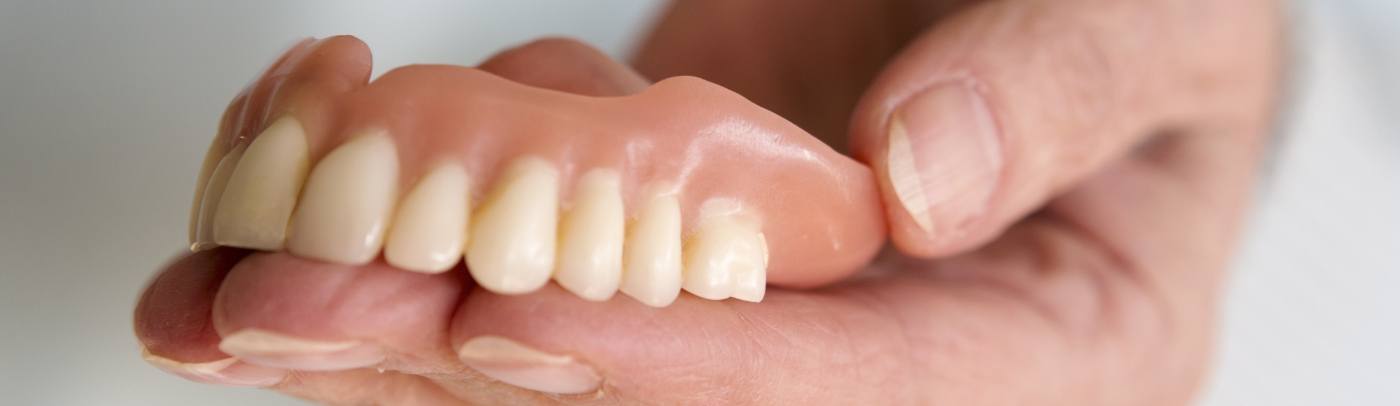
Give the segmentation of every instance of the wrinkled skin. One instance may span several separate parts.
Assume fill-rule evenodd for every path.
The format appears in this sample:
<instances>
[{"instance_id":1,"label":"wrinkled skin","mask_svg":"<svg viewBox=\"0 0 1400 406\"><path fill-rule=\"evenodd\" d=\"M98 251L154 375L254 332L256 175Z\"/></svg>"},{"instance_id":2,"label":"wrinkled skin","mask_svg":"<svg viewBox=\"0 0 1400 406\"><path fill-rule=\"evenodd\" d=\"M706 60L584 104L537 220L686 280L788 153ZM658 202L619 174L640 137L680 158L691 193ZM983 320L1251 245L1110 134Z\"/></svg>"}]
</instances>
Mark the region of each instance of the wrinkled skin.
<instances>
[{"instance_id":1,"label":"wrinkled skin","mask_svg":"<svg viewBox=\"0 0 1400 406\"><path fill-rule=\"evenodd\" d=\"M659 311L624 301L585 303L553 286L526 296L497 296L473 287L458 274L412 275L376 265L349 268L268 255L219 250L187 255L162 271L137 305L137 334L152 354L189 363L217 359L218 331L250 325L355 333L387 347L388 359L375 368L312 372L242 360L227 376L187 376L204 382L261 386L314 401L335 404L573 403L1083 405L1188 404L1206 371L1223 275L1266 141L1281 56L1279 4L1267 1L991 1L919 5L841 1L820 8L791 1L682 1L664 16L636 59L641 76L577 43L550 39L502 53L480 67L517 82L585 94L624 92L650 79L690 73L729 87L835 144L849 143L855 156L878 167L885 117L900 98L938 76L955 72L985 83L993 112L1007 132L1006 172L988 208L950 234L893 236L904 253L890 249L858 277L815 290L771 289L763 304L712 302L686 297ZM559 396L530 391L485 378L456 361L454 347L479 333L501 335L548 351L571 354L595 367L605 380L595 394ZM297 293L333 289L325 298ZM907 222L892 210L890 223ZM356 317L367 312L395 317Z\"/></svg>"}]
</instances>

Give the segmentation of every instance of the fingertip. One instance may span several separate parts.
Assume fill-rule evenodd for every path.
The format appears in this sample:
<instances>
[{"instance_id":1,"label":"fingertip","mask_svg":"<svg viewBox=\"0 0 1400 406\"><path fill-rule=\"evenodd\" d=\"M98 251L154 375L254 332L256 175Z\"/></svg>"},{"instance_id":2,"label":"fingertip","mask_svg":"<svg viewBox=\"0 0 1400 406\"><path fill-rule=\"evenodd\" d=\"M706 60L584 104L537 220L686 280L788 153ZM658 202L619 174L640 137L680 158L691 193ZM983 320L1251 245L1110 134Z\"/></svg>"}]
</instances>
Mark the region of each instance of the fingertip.
<instances>
[{"instance_id":1,"label":"fingertip","mask_svg":"<svg viewBox=\"0 0 1400 406\"><path fill-rule=\"evenodd\" d=\"M218 349L219 338L212 326L210 316L214 296L228 272L246 253L239 250L221 248L183 255L164 268L151 282L139 300L134 313L134 331L140 347L140 355L143 360L162 371L196 382L231 386L264 387L275 385L285 378L287 371L253 365L238 360Z\"/></svg>"},{"instance_id":2,"label":"fingertip","mask_svg":"<svg viewBox=\"0 0 1400 406\"><path fill-rule=\"evenodd\" d=\"M893 243L904 253L918 257L932 257L957 254L986 240L985 219L992 212L1003 181L1004 165L1002 134L992 111L974 80L962 79L939 83L889 103L895 107L886 109L878 129L865 131L860 150L862 156L876 174Z\"/></svg>"},{"instance_id":3,"label":"fingertip","mask_svg":"<svg viewBox=\"0 0 1400 406\"><path fill-rule=\"evenodd\" d=\"M235 266L214 300L212 323L219 335L219 349L242 360L262 366L303 370L340 370L378 365L401 371L444 371L456 363L446 345L447 325L465 282L462 272L427 274L402 271L379 261L360 266L332 264L298 258L285 253L256 253Z\"/></svg>"},{"instance_id":4,"label":"fingertip","mask_svg":"<svg viewBox=\"0 0 1400 406\"><path fill-rule=\"evenodd\" d=\"M154 277L142 294L133 312L133 327L135 335L143 347L164 355L184 360L199 359L207 360L227 357L213 348L218 343L218 336L210 326L210 316L214 298L227 273L246 253L240 250L222 248L186 254L174 260Z\"/></svg>"}]
</instances>

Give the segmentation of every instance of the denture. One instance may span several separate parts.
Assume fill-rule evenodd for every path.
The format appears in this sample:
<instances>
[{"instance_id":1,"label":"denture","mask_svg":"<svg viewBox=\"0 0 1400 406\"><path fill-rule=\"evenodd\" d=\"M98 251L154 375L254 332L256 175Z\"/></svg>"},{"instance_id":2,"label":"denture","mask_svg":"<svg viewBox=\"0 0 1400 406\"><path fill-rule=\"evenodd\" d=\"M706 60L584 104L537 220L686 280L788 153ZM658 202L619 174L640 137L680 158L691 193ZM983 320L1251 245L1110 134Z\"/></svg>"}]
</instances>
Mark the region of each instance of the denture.
<instances>
[{"instance_id":1,"label":"denture","mask_svg":"<svg viewBox=\"0 0 1400 406\"><path fill-rule=\"evenodd\" d=\"M381 260L408 272L438 273L464 265L479 287L500 294L526 294L552 282L588 301L611 300L619 291L648 306L669 306L683 290L703 299L761 301L768 284L796 287L813 286L848 275L870 259L884 243L885 227L874 177L866 166L842 155L780 117L715 84L688 77L666 79L636 94L619 97L591 97L522 85L469 67L417 65L393 69L372 82L368 47L350 36L300 42L230 104L200 174L191 216L191 249L219 246L286 252L304 258L351 265Z\"/></svg>"}]
</instances>

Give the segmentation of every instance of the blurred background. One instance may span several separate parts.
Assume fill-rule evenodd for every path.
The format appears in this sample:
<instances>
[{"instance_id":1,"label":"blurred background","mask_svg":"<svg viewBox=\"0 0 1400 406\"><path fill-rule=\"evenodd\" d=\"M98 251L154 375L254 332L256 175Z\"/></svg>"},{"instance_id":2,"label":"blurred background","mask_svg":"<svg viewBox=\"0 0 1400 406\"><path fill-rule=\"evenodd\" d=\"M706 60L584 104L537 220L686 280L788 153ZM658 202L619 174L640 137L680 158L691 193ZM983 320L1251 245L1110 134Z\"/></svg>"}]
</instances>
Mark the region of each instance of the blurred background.
<instances>
[{"instance_id":1,"label":"blurred background","mask_svg":"<svg viewBox=\"0 0 1400 406\"><path fill-rule=\"evenodd\" d=\"M377 72L412 62L474 64L498 49L546 35L571 35L622 57L662 3L644 0L495 2L459 1L348 2L344 1L0 1L0 405L274 405L300 402L255 390L201 386L159 372L141 362L130 325L130 309L150 273L184 246L190 195L202 157L226 101L296 38L346 33L360 36L374 48ZM1302 3L1296 9L1297 54L1292 102L1268 176L1258 186L1259 198L1233 270L1215 373L1202 398L1205 405L1400 405L1400 186L1400 32L1400 1L1333 0Z\"/></svg>"}]
</instances>

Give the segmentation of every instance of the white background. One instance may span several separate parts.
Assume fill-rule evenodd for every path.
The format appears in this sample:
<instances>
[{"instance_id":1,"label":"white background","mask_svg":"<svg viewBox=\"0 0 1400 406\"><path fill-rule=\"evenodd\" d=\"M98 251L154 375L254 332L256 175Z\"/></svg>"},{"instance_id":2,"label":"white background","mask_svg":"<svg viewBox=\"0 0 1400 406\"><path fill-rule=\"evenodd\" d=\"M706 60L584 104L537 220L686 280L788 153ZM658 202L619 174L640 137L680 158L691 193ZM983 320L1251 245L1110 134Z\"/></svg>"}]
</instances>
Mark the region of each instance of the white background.
<instances>
[{"instance_id":1,"label":"white background","mask_svg":"<svg viewBox=\"0 0 1400 406\"><path fill-rule=\"evenodd\" d=\"M497 49L549 33L576 36L621 57L659 4L653 1L399 1L392 5L337 1L125 1L0 2L0 405L272 405L298 402L260 391L201 386L162 374L140 361L130 329L130 310L149 273L183 247L190 191L205 147L226 101L272 58L299 37L349 33L362 37L374 48L377 70L412 62L473 64ZM1349 0L1305 5L1298 10L1299 54L1294 108L1289 115L1270 179L1260 184L1260 200L1235 268L1221 340L1220 366L1204 397L1206 405L1400 405L1400 188L1400 46L1400 2Z\"/></svg>"}]
</instances>

